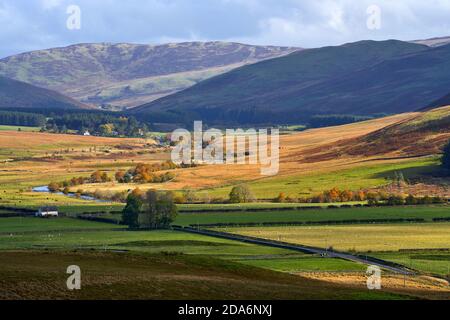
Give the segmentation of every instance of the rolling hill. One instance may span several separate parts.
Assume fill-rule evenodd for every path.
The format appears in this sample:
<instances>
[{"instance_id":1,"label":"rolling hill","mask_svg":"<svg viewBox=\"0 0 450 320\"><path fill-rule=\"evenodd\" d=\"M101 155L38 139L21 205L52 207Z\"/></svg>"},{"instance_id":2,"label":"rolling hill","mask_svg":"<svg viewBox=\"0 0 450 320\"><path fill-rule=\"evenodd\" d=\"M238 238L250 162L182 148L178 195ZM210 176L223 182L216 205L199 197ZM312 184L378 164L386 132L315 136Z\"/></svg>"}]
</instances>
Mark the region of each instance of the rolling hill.
<instances>
[{"instance_id":1,"label":"rolling hill","mask_svg":"<svg viewBox=\"0 0 450 320\"><path fill-rule=\"evenodd\" d=\"M444 45L450 44L450 37L437 37L433 38L421 40L417 40L411 42L413 43L422 44L432 47L436 47Z\"/></svg>"},{"instance_id":2,"label":"rolling hill","mask_svg":"<svg viewBox=\"0 0 450 320\"><path fill-rule=\"evenodd\" d=\"M425 108L424 111L440 107L445 106L446 106L450 105L450 93L446 95L439 99L438 99Z\"/></svg>"},{"instance_id":3,"label":"rolling hill","mask_svg":"<svg viewBox=\"0 0 450 320\"><path fill-rule=\"evenodd\" d=\"M187 123L197 118L212 124L228 124L232 123L249 124L305 123L310 116L320 114L343 114L362 115L393 114L417 110L448 93L450 85L450 75L447 71L450 67L450 45L435 47L392 40L379 42L365 41L339 46L305 50L282 57L246 66L204 81L186 90L133 109L132 112L162 122L174 122Z\"/></svg>"},{"instance_id":4,"label":"rolling hill","mask_svg":"<svg viewBox=\"0 0 450 320\"><path fill-rule=\"evenodd\" d=\"M328 160L348 156L355 157L359 156L368 157L399 158L435 155L441 153L442 147L450 140L450 106L446 106L422 112L407 114L405 118L379 129L362 136L348 139L344 139L338 142L323 146L309 151L308 162Z\"/></svg>"},{"instance_id":5,"label":"rolling hill","mask_svg":"<svg viewBox=\"0 0 450 320\"><path fill-rule=\"evenodd\" d=\"M228 71L240 66L270 58L277 57L293 52L296 48L264 46L254 46L235 43L215 42L194 42L162 45L157 46L134 44L78 44L67 47L29 52L5 58L0 60L0 75L60 92L80 101L94 105L107 104L118 106L135 106L187 88L205 79Z\"/></svg>"},{"instance_id":6,"label":"rolling hill","mask_svg":"<svg viewBox=\"0 0 450 320\"><path fill-rule=\"evenodd\" d=\"M0 76L0 108L17 109L85 109L89 107L75 100L54 91L41 88L19 81Z\"/></svg>"},{"instance_id":7,"label":"rolling hill","mask_svg":"<svg viewBox=\"0 0 450 320\"><path fill-rule=\"evenodd\" d=\"M349 148L349 154L355 154L362 151L363 147L365 154L395 153L405 156L417 156L439 154L444 146L450 138L450 106L446 106L419 113L409 119L387 127L363 137L359 141L364 146L358 148L358 144L353 147Z\"/></svg>"}]
</instances>

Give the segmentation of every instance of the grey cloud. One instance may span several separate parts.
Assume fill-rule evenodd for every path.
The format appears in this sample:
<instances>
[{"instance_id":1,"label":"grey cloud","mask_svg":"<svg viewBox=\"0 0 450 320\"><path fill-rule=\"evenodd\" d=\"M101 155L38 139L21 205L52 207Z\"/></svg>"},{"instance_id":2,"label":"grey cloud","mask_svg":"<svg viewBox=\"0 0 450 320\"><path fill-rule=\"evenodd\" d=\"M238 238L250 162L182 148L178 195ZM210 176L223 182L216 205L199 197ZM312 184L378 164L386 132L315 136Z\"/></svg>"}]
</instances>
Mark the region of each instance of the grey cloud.
<instances>
[{"instance_id":1,"label":"grey cloud","mask_svg":"<svg viewBox=\"0 0 450 320\"><path fill-rule=\"evenodd\" d=\"M364 39L379 39L395 38L408 40L413 39L449 35L450 23L446 21L450 11L450 0L433 0L429 1L411 0L397 1L387 0L189 0L10 0L0 0L0 39L2 43L0 50L0 56L4 56L30 50L66 45L82 42L117 42L158 43L168 41L213 40L238 41L259 44L271 44L310 47L332 45ZM66 7L71 4L79 5L82 11L82 30L72 31L66 28ZM372 4L378 4L382 11L382 29L377 31L366 29L366 8Z\"/></svg>"}]
</instances>

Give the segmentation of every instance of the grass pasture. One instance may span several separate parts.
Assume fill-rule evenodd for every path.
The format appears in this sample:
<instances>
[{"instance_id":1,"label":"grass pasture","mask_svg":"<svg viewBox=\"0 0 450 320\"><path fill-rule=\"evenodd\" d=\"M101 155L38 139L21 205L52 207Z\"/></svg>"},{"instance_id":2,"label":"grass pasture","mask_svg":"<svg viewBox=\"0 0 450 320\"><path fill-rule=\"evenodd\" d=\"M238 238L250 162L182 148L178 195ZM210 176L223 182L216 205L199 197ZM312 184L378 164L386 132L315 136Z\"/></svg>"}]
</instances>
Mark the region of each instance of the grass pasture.
<instances>
[{"instance_id":1,"label":"grass pasture","mask_svg":"<svg viewBox=\"0 0 450 320\"><path fill-rule=\"evenodd\" d=\"M43 233L61 231L67 231L80 230L84 231L95 230L108 230L124 228L116 225L93 222L67 218L57 218L48 219L25 217L19 217L17 218L1 218L0 223L0 234L10 234L33 233Z\"/></svg>"},{"instance_id":2,"label":"grass pasture","mask_svg":"<svg viewBox=\"0 0 450 320\"><path fill-rule=\"evenodd\" d=\"M227 231L233 233L294 243L325 248L331 247L337 250L343 251L366 252L409 250L418 249L441 249L448 248L450 243L450 223L422 223L418 224L396 224L374 225L350 225L328 226L294 227L238 228L228 228Z\"/></svg>"},{"instance_id":3,"label":"grass pasture","mask_svg":"<svg viewBox=\"0 0 450 320\"><path fill-rule=\"evenodd\" d=\"M41 128L39 127L18 126L3 125L0 125L0 131L13 131L32 132L39 132Z\"/></svg>"},{"instance_id":4,"label":"grass pasture","mask_svg":"<svg viewBox=\"0 0 450 320\"><path fill-rule=\"evenodd\" d=\"M0 299L106 299L341 299L406 299L419 296L414 287L404 289L399 293L386 286L383 291L374 292L361 288L294 275L288 273L345 273L364 275L365 266L344 260L324 258L285 250L172 231L142 231L138 232L109 229L112 225L87 222L82 232L78 221L71 219L42 220L31 218L23 218L20 227L12 234L0 234ZM74 263L82 268L83 291L70 292L65 289L66 268ZM10 230L17 222L17 218L2 218L1 222ZM53 228L61 229L63 225L67 229L57 231ZM105 230L99 229L99 225L104 225ZM51 227L49 223L57 224Z\"/></svg>"},{"instance_id":5,"label":"grass pasture","mask_svg":"<svg viewBox=\"0 0 450 320\"><path fill-rule=\"evenodd\" d=\"M436 250L431 249L427 250L407 250L395 252L378 252L373 254L373 256L382 259L395 262L406 266L412 269L420 271L429 274L433 274L443 276L450 279L450 249L444 250Z\"/></svg>"},{"instance_id":6,"label":"grass pasture","mask_svg":"<svg viewBox=\"0 0 450 320\"><path fill-rule=\"evenodd\" d=\"M159 254L146 255L104 252L5 252L0 255L0 299L81 299L85 300L98 299L168 299L179 300L192 299L257 300L284 299L288 300L307 299L410 299L408 295L391 293L384 291L376 292L318 281L287 274L208 257ZM82 271L82 290L68 291L65 284L67 278L66 267L74 264L79 265Z\"/></svg>"},{"instance_id":7,"label":"grass pasture","mask_svg":"<svg viewBox=\"0 0 450 320\"><path fill-rule=\"evenodd\" d=\"M180 214L174 224L186 226L194 225L226 223L231 224L260 223L273 223L312 222L341 221L359 219L359 220L376 219L410 219L419 218L429 222L434 218L446 218L450 217L450 207L447 205L437 205L435 206L414 206L392 207L373 207L351 208L327 209L311 209L305 210L279 211L275 210L271 211L253 212L233 212L219 213L215 212L207 213L188 213Z\"/></svg>"},{"instance_id":8,"label":"grass pasture","mask_svg":"<svg viewBox=\"0 0 450 320\"><path fill-rule=\"evenodd\" d=\"M184 204L178 205L179 210L185 212L191 211L193 212L200 211L204 212L209 210L213 212L217 210L233 210L237 211L241 210L264 209L270 209L275 210L278 208L294 208L308 206L326 207L332 204L325 204L319 203L315 204L295 203L285 203L263 202L255 202L253 203L227 204ZM357 204L360 202L356 202L352 203L335 203L335 205L350 204Z\"/></svg>"},{"instance_id":9,"label":"grass pasture","mask_svg":"<svg viewBox=\"0 0 450 320\"><path fill-rule=\"evenodd\" d=\"M80 250L87 250L137 252L149 254L157 254L163 252L179 253L200 256L209 256L243 263L275 270L287 272L286 265L295 266L295 271L306 270L316 270L313 266L320 266L321 270L334 271L337 267L341 270L362 270L363 266L356 263L335 259L327 259L282 249L261 246L194 234L171 231L128 231L122 227L103 223L83 221L69 218L57 219L22 218L2 218L0 222L0 250L21 250L44 249L55 251ZM267 259L267 264L262 263Z\"/></svg>"},{"instance_id":10,"label":"grass pasture","mask_svg":"<svg viewBox=\"0 0 450 320\"><path fill-rule=\"evenodd\" d=\"M322 258L309 255L302 255L302 256L291 258L270 258L270 257L263 259L240 259L236 261L244 264L263 268L281 272L295 273L306 272L366 272L367 266L339 259Z\"/></svg>"},{"instance_id":11,"label":"grass pasture","mask_svg":"<svg viewBox=\"0 0 450 320\"><path fill-rule=\"evenodd\" d=\"M402 172L407 179L415 177L423 172L430 172L438 163L437 158L425 158L421 159L396 161L373 161L365 163L355 163L352 168L342 168L336 167L323 173L324 168L321 170L310 170L303 173L284 174L271 178L267 178L247 183L257 198L267 199L274 198L282 191L288 196L297 197L307 197L316 195L325 190L329 190L336 187L342 190L355 190L376 188L389 184L394 177L396 172ZM214 189L209 193L214 196L227 196L232 188L228 186Z\"/></svg>"},{"instance_id":12,"label":"grass pasture","mask_svg":"<svg viewBox=\"0 0 450 320\"><path fill-rule=\"evenodd\" d=\"M31 218L0 218L0 250L20 250L38 248L61 250L87 249L136 251L149 253L168 252L175 252L200 255L211 255L228 258L252 256L277 255L285 256L293 253L289 251L273 248L240 243L238 242L185 233L166 230L156 231L128 231L121 226L104 223L86 221L68 218L49 219Z\"/></svg>"}]
</instances>

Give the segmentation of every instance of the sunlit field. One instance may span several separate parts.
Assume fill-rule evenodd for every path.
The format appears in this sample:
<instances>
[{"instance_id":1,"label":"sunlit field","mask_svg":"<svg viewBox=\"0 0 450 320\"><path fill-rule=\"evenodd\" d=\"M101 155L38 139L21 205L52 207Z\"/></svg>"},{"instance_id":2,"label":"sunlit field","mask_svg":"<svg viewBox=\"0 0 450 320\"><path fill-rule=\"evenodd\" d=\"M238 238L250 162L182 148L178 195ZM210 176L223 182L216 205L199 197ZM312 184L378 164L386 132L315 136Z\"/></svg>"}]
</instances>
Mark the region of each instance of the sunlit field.
<instances>
[{"instance_id":1,"label":"sunlit field","mask_svg":"<svg viewBox=\"0 0 450 320\"><path fill-rule=\"evenodd\" d=\"M359 225L292 227L239 228L227 228L228 232L257 237L277 240L281 240L287 242L345 251L367 252L384 251L393 251L410 249L443 249L448 248L450 241L450 223L419 223L414 224Z\"/></svg>"}]
</instances>

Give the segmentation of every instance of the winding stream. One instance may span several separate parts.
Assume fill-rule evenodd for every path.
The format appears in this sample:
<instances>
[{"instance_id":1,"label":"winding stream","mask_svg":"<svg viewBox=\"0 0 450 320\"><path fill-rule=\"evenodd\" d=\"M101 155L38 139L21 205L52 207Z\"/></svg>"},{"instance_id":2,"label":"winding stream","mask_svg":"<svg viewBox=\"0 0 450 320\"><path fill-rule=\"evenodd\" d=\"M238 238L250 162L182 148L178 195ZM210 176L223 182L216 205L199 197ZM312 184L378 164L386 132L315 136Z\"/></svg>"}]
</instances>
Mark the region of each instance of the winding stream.
<instances>
[{"instance_id":1,"label":"winding stream","mask_svg":"<svg viewBox=\"0 0 450 320\"><path fill-rule=\"evenodd\" d=\"M62 192L57 192L53 193L49 190L48 186L40 186L32 188L32 191L38 193L44 193L61 195L72 198L77 198L76 193L70 193L66 194ZM78 198L83 200L90 201L94 201L100 203L107 203L111 201L109 201L98 199L92 196L82 195L78 197Z\"/></svg>"}]
</instances>

